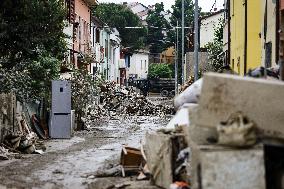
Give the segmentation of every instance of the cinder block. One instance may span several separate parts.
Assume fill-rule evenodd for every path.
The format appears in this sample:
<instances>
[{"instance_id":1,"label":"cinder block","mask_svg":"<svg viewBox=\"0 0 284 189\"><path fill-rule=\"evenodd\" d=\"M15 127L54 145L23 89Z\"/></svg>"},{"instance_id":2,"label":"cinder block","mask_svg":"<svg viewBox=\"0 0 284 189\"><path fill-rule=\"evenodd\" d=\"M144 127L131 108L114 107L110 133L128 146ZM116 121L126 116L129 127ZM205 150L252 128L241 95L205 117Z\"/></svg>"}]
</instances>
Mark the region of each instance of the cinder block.
<instances>
[{"instance_id":1,"label":"cinder block","mask_svg":"<svg viewBox=\"0 0 284 189\"><path fill-rule=\"evenodd\" d=\"M254 149L248 149L242 150L225 148L217 146L198 146L192 154L195 159L192 164L194 172L192 174L192 188L195 189L201 188L212 189L253 189L265 189L266 187L265 177L264 156L263 148L259 147ZM198 160L196 163L196 159Z\"/></svg>"},{"instance_id":2,"label":"cinder block","mask_svg":"<svg viewBox=\"0 0 284 189\"><path fill-rule=\"evenodd\" d=\"M193 121L197 125L211 127L215 127L221 121L226 121L231 114L239 111L256 123L257 127L267 136L284 138L284 82L242 77L238 76L223 74L209 73L204 76L203 84L199 103L199 107Z\"/></svg>"}]
</instances>

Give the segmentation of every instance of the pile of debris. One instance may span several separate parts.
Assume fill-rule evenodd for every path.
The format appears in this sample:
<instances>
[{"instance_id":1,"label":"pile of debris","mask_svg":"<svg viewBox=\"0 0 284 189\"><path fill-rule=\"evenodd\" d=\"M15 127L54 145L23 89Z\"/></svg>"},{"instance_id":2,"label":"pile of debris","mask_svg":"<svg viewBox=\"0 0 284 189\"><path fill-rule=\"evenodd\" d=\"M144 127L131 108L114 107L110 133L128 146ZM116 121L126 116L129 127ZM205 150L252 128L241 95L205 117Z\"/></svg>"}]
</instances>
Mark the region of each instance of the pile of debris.
<instances>
[{"instance_id":1,"label":"pile of debris","mask_svg":"<svg viewBox=\"0 0 284 189\"><path fill-rule=\"evenodd\" d=\"M29 111L24 111L25 108L20 103L16 103L16 99L15 95L11 93L12 94L0 94L0 102L1 107L0 116L0 144L1 142L0 151L0 159L5 160L17 156L22 153L28 154L35 153L43 153L44 145L38 145L40 142L39 138L46 139L48 131L42 127L42 122L38 121L35 115L30 116Z\"/></svg>"},{"instance_id":2,"label":"pile of debris","mask_svg":"<svg viewBox=\"0 0 284 189\"><path fill-rule=\"evenodd\" d=\"M164 105L159 105L155 104L149 100L144 96L137 93L132 87L128 88L127 88L123 86L116 86L112 83L109 83L103 86L100 86L101 90L101 92L100 101L104 109L120 114L141 115L160 115L173 114L174 110L172 106Z\"/></svg>"},{"instance_id":3,"label":"pile of debris","mask_svg":"<svg viewBox=\"0 0 284 189\"><path fill-rule=\"evenodd\" d=\"M107 117L109 116L114 117L118 115L120 116L125 115L136 115L138 116L157 115L161 116L166 115L171 115L175 113L173 106L160 104L156 104L148 99L144 96L139 94L140 93L135 92L134 88L130 87L129 88L122 86L118 86L113 83L107 83L100 86L101 94L100 92L99 102L89 106L87 110L87 115L88 115L87 119L99 119L103 117Z\"/></svg>"},{"instance_id":4,"label":"pile of debris","mask_svg":"<svg viewBox=\"0 0 284 189\"><path fill-rule=\"evenodd\" d=\"M35 131L38 129L35 129L35 125L30 126L26 120L25 116L19 116L19 114L16 118L17 121L16 126L18 128L14 128L14 133L13 131L9 131L7 135L6 134L2 143L3 149L7 149L7 151L18 154L24 153L25 154L31 154L33 153L42 154L45 147L41 145L40 138L33 130L33 127ZM2 153L3 156L6 153Z\"/></svg>"},{"instance_id":5,"label":"pile of debris","mask_svg":"<svg viewBox=\"0 0 284 189\"><path fill-rule=\"evenodd\" d=\"M236 188L240 189L251 188L265 188L272 185L281 184L282 180L274 176L276 171L278 173L284 171L282 154L284 154L284 136L283 121L284 109L283 98L277 94L284 94L284 84L278 81L273 81L221 74L216 74L210 73L205 75L201 81L198 81L193 85L185 90L175 101L175 106L179 109L174 117L165 129L153 132L147 133L144 147L146 156L146 162L150 172L152 181L156 185L163 188L189 188L193 189L202 188L210 188L214 189L225 188ZM263 99L270 99L268 103L263 101ZM257 90L257 96L254 94Z\"/></svg>"}]
</instances>

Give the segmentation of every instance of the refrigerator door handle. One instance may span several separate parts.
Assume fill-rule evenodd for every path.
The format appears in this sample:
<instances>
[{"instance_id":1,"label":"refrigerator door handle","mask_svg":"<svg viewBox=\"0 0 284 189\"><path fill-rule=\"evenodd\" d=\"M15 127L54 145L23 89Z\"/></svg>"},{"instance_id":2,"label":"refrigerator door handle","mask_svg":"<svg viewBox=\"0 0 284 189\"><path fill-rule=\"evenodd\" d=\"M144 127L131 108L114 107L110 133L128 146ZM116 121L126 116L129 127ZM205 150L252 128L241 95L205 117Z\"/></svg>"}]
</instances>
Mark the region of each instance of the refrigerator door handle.
<instances>
[{"instance_id":1,"label":"refrigerator door handle","mask_svg":"<svg viewBox=\"0 0 284 189\"><path fill-rule=\"evenodd\" d=\"M54 113L54 115L69 115L71 113Z\"/></svg>"}]
</instances>

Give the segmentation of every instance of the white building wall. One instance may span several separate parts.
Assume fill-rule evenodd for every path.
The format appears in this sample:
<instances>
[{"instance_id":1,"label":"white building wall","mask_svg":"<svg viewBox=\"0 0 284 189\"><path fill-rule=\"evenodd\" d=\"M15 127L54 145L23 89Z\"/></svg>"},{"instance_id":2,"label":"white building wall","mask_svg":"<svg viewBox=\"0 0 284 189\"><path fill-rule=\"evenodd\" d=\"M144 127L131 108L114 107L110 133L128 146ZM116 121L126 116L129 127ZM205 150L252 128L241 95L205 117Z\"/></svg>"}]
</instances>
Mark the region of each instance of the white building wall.
<instances>
[{"instance_id":1,"label":"white building wall","mask_svg":"<svg viewBox=\"0 0 284 189\"><path fill-rule=\"evenodd\" d=\"M121 39L119 38L119 34L118 30L114 28L112 31L112 33L110 35L111 46L110 51L110 55L109 72L109 80L112 81L117 82L118 84L119 78L119 67L120 51L120 47Z\"/></svg>"},{"instance_id":2,"label":"white building wall","mask_svg":"<svg viewBox=\"0 0 284 189\"><path fill-rule=\"evenodd\" d=\"M137 79L140 79L147 78L148 72L149 60L149 56L148 54L140 53L136 53L132 55L130 59L130 67L128 73L130 75L137 75Z\"/></svg>"},{"instance_id":3,"label":"white building wall","mask_svg":"<svg viewBox=\"0 0 284 189\"><path fill-rule=\"evenodd\" d=\"M200 31L200 47L203 48L204 48L207 43L212 42L213 42L214 38L214 27L218 25L219 21L224 18L224 12L221 12L217 14L206 18L201 20Z\"/></svg>"}]
</instances>

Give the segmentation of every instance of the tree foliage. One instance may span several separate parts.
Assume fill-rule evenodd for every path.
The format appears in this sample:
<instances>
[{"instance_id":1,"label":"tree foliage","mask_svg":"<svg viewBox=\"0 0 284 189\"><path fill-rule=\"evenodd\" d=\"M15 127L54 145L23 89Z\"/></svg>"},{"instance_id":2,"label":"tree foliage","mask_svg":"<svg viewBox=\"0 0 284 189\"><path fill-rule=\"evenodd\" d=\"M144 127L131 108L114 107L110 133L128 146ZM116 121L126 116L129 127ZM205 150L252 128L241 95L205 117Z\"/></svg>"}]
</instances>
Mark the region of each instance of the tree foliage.
<instances>
[{"instance_id":1,"label":"tree foliage","mask_svg":"<svg viewBox=\"0 0 284 189\"><path fill-rule=\"evenodd\" d=\"M120 4L110 3L101 3L94 8L93 13L96 17L100 18L105 24L112 28L117 28L120 34L120 36L122 40L122 46L131 48L134 50L139 49L144 47L144 42L146 34L146 28L143 27L142 24L138 16L133 13L129 8L125 6ZM125 28L127 27L141 27L143 28Z\"/></svg>"},{"instance_id":2,"label":"tree foliage","mask_svg":"<svg viewBox=\"0 0 284 189\"><path fill-rule=\"evenodd\" d=\"M166 49L167 47L166 36L166 32L170 29L170 25L166 19L165 16L164 5L161 1L161 3L156 3L154 9L149 11L147 18L146 18L148 30L147 43L149 45L151 54L152 53L160 53Z\"/></svg>"},{"instance_id":3,"label":"tree foliage","mask_svg":"<svg viewBox=\"0 0 284 189\"><path fill-rule=\"evenodd\" d=\"M190 28L193 28L194 14L194 4L192 0L184 0L185 8L185 13L184 17L185 21L185 34L187 34L191 32ZM172 13L170 19L170 23L173 28L177 26L177 21L180 28L181 27L182 19L182 0L176 0L174 5L172 7ZM175 44L176 40L176 34L177 30L169 30L167 35L168 37L168 39L166 39L172 43L167 44L170 46L172 46ZM180 29L178 29L180 49L181 49L182 34L182 30ZM185 48L187 51L187 43L185 43ZM186 42L187 40L186 35L184 39Z\"/></svg>"},{"instance_id":4,"label":"tree foliage","mask_svg":"<svg viewBox=\"0 0 284 189\"><path fill-rule=\"evenodd\" d=\"M223 65L223 60L224 56L223 51L223 33L224 23L223 19L220 19L218 25L215 25L214 28L214 38L213 42L208 42L210 43L206 44L205 49L206 47L209 55L209 63L213 70L214 71L216 72L220 70L220 69Z\"/></svg>"},{"instance_id":5,"label":"tree foliage","mask_svg":"<svg viewBox=\"0 0 284 189\"><path fill-rule=\"evenodd\" d=\"M172 76L172 71L169 65L168 64L160 63L162 64L158 64L154 63L156 64L150 64L149 68L149 72L148 77L151 78L171 78Z\"/></svg>"},{"instance_id":6,"label":"tree foliage","mask_svg":"<svg viewBox=\"0 0 284 189\"><path fill-rule=\"evenodd\" d=\"M178 75L179 81L181 80L182 64L182 59L181 61L182 53L182 31L180 27L181 27L182 19L182 0L175 0L175 4L172 7L172 13L170 19L170 23L173 29L175 30L168 30L167 37L168 44L167 42L168 47L173 46L175 46L177 38L177 32L178 34L178 50L179 48L178 55ZM186 52L189 50L188 45L189 44L188 39L192 41L193 37L194 36L189 36L189 38L187 38L187 34L189 34L191 30L190 28L193 28L194 14L194 4L192 0L184 0L185 8L185 35L184 39L185 43L184 47ZM180 28L176 29L175 28L177 25L177 23L179 27ZM172 66L172 70L174 70L174 66Z\"/></svg>"},{"instance_id":7,"label":"tree foliage","mask_svg":"<svg viewBox=\"0 0 284 189\"><path fill-rule=\"evenodd\" d=\"M43 0L0 0L0 75L2 75L0 92L14 91L20 99L39 99L44 96L50 85L50 80L57 78L59 74L60 64L64 57L64 53L66 52L66 44L65 40L66 36L63 32L66 13L63 2L58 0L51 0L47 1Z\"/></svg>"}]
</instances>

